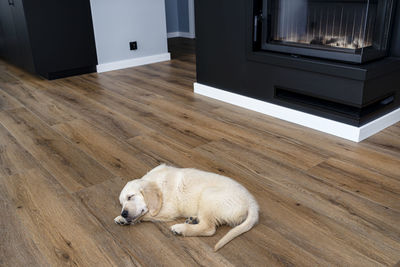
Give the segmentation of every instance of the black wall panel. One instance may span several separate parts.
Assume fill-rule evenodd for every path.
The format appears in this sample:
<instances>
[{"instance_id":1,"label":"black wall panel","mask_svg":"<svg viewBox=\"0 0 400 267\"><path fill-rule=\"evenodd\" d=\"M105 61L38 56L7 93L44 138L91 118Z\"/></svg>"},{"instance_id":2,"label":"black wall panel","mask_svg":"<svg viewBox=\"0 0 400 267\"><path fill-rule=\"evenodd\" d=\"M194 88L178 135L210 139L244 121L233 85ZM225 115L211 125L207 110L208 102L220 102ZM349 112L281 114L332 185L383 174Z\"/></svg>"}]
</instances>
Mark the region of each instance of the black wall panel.
<instances>
[{"instance_id":1,"label":"black wall panel","mask_svg":"<svg viewBox=\"0 0 400 267\"><path fill-rule=\"evenodd\" d=\"M392 36L391 55L393 56L400 57L400 5L399 1L397 1L396 20L395 18Z\"/></svg>"}]
</instances>

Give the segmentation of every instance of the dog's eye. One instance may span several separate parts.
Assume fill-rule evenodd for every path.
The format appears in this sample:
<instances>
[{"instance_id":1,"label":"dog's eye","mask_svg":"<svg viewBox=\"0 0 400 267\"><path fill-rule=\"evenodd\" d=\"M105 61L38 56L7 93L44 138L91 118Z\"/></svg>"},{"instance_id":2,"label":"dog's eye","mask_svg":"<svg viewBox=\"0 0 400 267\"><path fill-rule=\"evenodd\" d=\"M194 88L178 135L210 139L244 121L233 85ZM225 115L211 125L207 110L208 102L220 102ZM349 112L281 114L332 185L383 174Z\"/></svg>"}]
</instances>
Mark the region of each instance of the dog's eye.
<instances>
[{"instance_id":1,"label":"dog's eye","mask_svg":"<svg viewBox=\"0 0 400 267\"><path fill-rule=\"evenodd\" d=\"M131 200L132 197L133 199L134 195L130 195L132 196L128 196L128 200Z\"/></svg>"}]
</instances>

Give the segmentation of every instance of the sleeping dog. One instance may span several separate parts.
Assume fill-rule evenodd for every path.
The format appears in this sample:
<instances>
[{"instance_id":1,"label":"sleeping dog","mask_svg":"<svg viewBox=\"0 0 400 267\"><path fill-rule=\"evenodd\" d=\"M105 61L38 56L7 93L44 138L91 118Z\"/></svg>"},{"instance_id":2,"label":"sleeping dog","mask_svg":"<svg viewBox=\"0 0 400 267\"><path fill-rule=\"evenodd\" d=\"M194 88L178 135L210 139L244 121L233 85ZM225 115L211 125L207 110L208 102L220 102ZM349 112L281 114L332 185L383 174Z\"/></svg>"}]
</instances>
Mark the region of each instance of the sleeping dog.
<instances>
[{"instance_id":1,"label":"sleeping dog","mask_svg":"<svg viewBox=\"0 0 400 267\"><path fill-rule=\"evenodd\" d=\"M184 223L172 225L171 229L174 234L186 236L213 236L218 225L227 224L234 227L214 246L215 252L236 237L250 230L258 222L258 204L254 198L242 185L227 177L216 174L195 169L177 168L162 164L149 172L142 178L128 182L121 192L119 199L122 206L122 213L114 219L116 223L122 225L132 224L141 221L170 221L180 217L190 218Z\"/></svg>"}]
</instances>

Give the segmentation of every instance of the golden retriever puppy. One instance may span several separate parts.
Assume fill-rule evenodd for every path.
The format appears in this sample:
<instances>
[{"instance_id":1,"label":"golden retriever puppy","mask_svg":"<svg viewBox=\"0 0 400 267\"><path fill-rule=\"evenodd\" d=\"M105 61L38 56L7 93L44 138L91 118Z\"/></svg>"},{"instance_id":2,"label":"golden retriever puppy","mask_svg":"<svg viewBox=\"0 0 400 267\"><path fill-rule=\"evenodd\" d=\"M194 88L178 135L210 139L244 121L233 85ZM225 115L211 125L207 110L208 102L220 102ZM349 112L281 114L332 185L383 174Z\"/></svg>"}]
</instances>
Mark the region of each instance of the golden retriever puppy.
<instances>
[{"instance_id":1,"label":"golden retriever puppy","mask_svg":"<svg viewBox=\"0 0 400 267\"><path fill-rule=\"evenodd\" d=\"M116 223L122 225L132 224L139 221L170 221L180 217L190 218L184 223L172 225L171 229L174 234L186 236L213 236L218 225L227 224L234 227L216 244L214 250L216 251L237 236L250 230L258 221L258 204L254 198L242 185L227 177L194 169L170 167L163 164L153 169L140 179L128 182L123 189L119 197L122 208L121 215L115 218Z\"/></svg>"}]
</instances>

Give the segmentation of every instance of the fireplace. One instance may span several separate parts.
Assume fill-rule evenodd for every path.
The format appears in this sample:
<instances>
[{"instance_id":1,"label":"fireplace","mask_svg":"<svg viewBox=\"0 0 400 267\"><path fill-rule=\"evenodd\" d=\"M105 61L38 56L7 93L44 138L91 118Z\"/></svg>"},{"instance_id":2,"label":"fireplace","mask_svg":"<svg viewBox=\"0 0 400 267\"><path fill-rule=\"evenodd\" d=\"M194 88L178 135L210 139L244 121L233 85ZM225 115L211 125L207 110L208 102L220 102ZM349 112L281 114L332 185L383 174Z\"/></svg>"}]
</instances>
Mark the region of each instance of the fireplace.
<instances>
[{"instance_id":1,"label":"fireplace","mask_svg":"<svg viewBox=\"0 0 400 267\"><path fill-rule=\"evenodd\" d=\"M362 63L383 57L387 55L390 38L390 31L393 15L393 0L265 0L261 0L255 12L254 23L254 41L261 44L261 49L265 50L304 56L321 58L354 63Z\"/></svg>"},{"instance_id":2,"label":"fireplace","mask_svg":"<svg viewBox=\"0 0 400 267\"><path fill-rule=\"evenodd\" d=\"M362 140L360 132L372 125L381 127L395 113L400 121L400 0L204 0L197 0L196 5L196 48L197 92L296 123L331 133L352 133L351 140ZM341 132L342 126L350 131ZM308 120L308 115L314 116Z\"/></svg>"}]
</instances>

